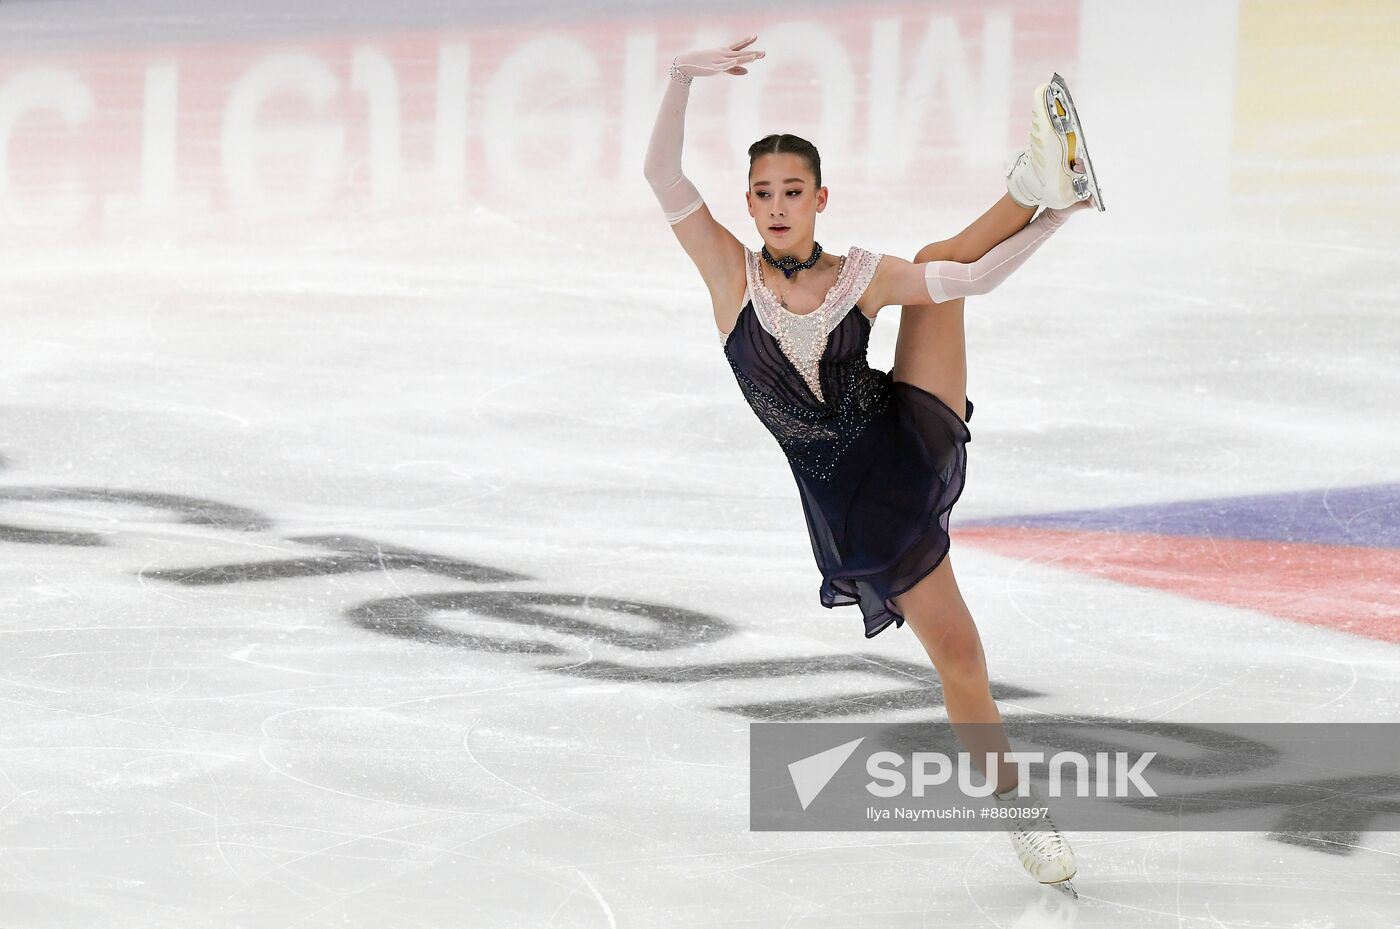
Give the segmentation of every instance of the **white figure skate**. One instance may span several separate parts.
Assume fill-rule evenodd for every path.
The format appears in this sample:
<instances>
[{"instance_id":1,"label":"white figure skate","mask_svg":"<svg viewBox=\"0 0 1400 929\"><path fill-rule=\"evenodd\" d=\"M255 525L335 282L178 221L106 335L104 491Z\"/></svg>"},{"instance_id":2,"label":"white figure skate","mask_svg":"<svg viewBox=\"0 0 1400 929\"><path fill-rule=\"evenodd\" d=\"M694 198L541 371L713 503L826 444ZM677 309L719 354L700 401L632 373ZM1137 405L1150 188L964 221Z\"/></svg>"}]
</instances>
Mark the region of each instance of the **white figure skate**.
<instances>
[{"instance_id":1,"label":"white figure skate","mask_svg":"<svg viewBox=\"0 0 1400 929\"><path fill-rule=\"evenodd\" d=\"M1073 851L1048 814L1036 816L1025 815L1004 820L1012 843L1025 870L1040 883L1055 886L1077 899L1078 895L1070 880L1078 871ZM1013 808L1046 807L1046 803L1036 787L1031 784L1028 797L1018 798L1016 787L1004 794L992 794L999 807Z\"/></svg>"},{"instance_id":2,"label":"white figure skate","mask_svg":"<svg viewBox=\"0 0 1400 929\"><path fill-rule=\"evenodd\" d=\"M1007 190L1015 201L1025 207L1039 206L1060 209L1089 198L1100 212L1105 209L1092 162L1085 143L1082 125L1064 80L1057 72L1050 81L1037 87L1033 94L1031 124L1028 148L1018 153L1007 173Z\"/></svg>"}]
</instances>

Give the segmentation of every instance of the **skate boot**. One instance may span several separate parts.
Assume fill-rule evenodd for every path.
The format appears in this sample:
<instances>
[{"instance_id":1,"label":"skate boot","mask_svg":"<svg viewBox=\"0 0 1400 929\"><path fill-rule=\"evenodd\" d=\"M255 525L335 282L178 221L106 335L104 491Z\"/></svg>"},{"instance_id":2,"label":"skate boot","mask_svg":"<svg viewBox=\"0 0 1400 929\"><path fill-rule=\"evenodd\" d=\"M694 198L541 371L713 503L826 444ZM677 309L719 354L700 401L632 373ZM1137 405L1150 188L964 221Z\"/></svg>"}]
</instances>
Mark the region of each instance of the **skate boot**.
<instances>
[{"instance_id":1,"label":"skate boot","mask_svg":"<svg viewBox=\"0 0 1400 929\"><path fill-rule=\"evenodd\" d=\"M1057 886L1077 899L1078 895L1070 880L1077 873L1076 856L1047 813L1038 816L1024 815L1005 820L1012 844L1023 866L1029 874L1043 884ZM1018 798L1016 787L1005 793L992 795L999 807L1010 808L1046 807L1046 803L1036 787L1032 783L1028 797Z\"/></svg>"},{"instance_id":2,"label":"skate boot","mask_svg":"<svg viewBox=\"0 0 1400 929\"><path fill-rule=\"evenodd\" d=\"M1066 84L1060 75L1054 74L1049 82L1038 87L1033 94L1029 147L1018 154L1007 171L1007 190L1014 200L1024 207L1042 206L1059 210L1089 197L1100 212L1104 209L1093 165L1083 138L1083 129Z\"/></svg>"}]
</instances>

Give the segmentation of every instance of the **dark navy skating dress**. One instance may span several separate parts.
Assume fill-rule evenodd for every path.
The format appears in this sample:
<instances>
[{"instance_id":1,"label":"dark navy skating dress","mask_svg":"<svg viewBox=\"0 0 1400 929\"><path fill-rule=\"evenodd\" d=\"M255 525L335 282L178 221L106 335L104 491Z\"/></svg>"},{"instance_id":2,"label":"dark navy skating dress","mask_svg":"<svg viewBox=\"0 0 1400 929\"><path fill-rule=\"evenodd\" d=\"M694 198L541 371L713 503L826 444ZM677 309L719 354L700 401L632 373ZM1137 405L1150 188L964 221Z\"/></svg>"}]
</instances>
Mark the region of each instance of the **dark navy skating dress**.
<instances>
[{"instance_id":1,"label":"dark navy skating dress","mask_svg":"<svg viewBox=\"0 0 1400 929\"><path fill-rule=\"evenodd\" d=\"M794 314L783 308L761 279L759 255L745 248L748 288L734 330L722 336L724 351L745 399L785 453L798 487L815 558L822 575L820 603L827 608L859 604L868 638L905 619L890 599L908 590L939 565L949 550L949 513L964 487L969 430L964 420L933 394L868 366L866 354L873 320L857 306L883 256L853 247L842 261L837 280L822 305L810 314ZM971 419L973 405L968 399L965 419Z\"/></svg>"}]
</instances>

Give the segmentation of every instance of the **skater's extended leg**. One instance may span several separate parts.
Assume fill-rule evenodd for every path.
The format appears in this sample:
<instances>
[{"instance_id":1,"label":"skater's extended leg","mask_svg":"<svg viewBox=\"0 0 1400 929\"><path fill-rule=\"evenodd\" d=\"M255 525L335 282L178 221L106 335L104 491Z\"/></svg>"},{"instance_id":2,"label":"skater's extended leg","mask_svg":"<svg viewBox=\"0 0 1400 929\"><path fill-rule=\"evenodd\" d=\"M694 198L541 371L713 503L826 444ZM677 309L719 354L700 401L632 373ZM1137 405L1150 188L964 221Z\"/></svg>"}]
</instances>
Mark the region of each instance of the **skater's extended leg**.
<instances>
[{"instance_id":1,"label":"skater's extended leg","mask_svg":"<svg viewBox=\"0 0 1400 929\"><path fill-rule=\"evenodd\" d=\"M1034 215L1036 208L1021 206L1008 193L1004 195L985 212L954 237L927 245L918 254L923 255L927 252L930 256L918 260L932 260L939 259L970 263L982 257L992 248L1024 227Z\"/></svg>"},{"instance_id":2,"label":"skater's extended leg","mask_svg":"<svg viewBox=\"0 0 1400 929\"><path fill-rule=\"evenodd\" d=\"M1039 206L1061 207L1077 201L1074 192L1063 175L1074 176L1085 166L1079 163L1078 140L1061 146L1063 135L1051 122L1050 108L1055 101L1047 95L1050 84L1040 86L1033 95L1032 121L1028 147L1019 156L1007 178L1008 192L955 237L928 244L918 252L915 262L943 260L971 264L984 257L991 250L1026 227ZM966 350L962 298L936 303L904 305L901 312L892 379L911 383L935 395L960 417L966 419Z\"/></svg>"},{"instance_id":3,"label":"skater's extended leg","mask_svg":"<svg viewBox=\"0 0 1400 929\"><path fill-rule=\"evenodd\" d=\"M1032 93L1031 118L1027 147L1018 154L1007 174L1007 194L957 236L931 245L944 247L933 257L967 263L973 262L1026 225L1031 219L1037 207L1062 208L1091 195L1098 210L1103 209L1095 176L1082 135L1082 128L1065 80L1056 73L1050 81L1037 87Z\"/></svg>"},{"instance_id":4,"label":"skater's extended leg","mask_svg":"<svg viewBox=\"0 0 1400 929\"><path fill-rule=\"evenodd\" d=\"M1039 206L1063 208L1083 198L1078 188L1083 187L1085 196L1098 189L1087 172L1090 167L1080 134L1077 113L1066 114L1066 104L1073 107L1062 79L1057 74L1052 81L1037 88L1032 95L1032 118L1027 147L1018 154L1006 179L1008 192L987 211L956 236L929 245L937 250L929 260L942 259L970 263L984 256L989 250L1021 229L1030 221Z\"/></svg>"},{"instance_id":5,"label":"skater's extended leg","mask_svg":"<svg viewBox=\"0 0 1400 929\"><path fill-rule=\"evenodd\" d=\"M916 385L938 397L961 418L966 418L966 353L964 323L964 299L958 299L940 304L904 306L901 312L892 378ZM970 263L982 258L990 249L1025 227L1035 212L1035 207L1023 207L1007 194L955 237L925 245L917 254L915 261L947 260Z\"/></svg>"},{"instance_id":6,"label":"skater's extended leg","mask_svg":"<svg viewBox=\"0 0 1400 929\"><path fill-rule=\"evenodd\" d=\"M939 304L902 306L891 376L893 380L912 384L934 395L961 418L967 419L966 404L967 367L964 310L965 299L958 299ZM919 252L919 261L935 260L938 256L927 257L932 245Z\"/></svg>"},{"instance_id":7,"label":"skater's extended leg","mask_svg":"<svg viewBox=\"0 0 1400 929\"><path fill-rule=\"evenodd\" d=\"M966 356L963 317L963 300L966 296L989 293L1019 268L1066 222L1069 215L1089 207L1087 202L1078 202L1064 209L1046 209L1037 218L973 262L959 262L942 257L953 248L947 242L930 244L919 252L914 263L899 261L891 265L891 286L898 283L897 293L906 300L917 290L932 302L904 304L901 314L892 378L916 386L935 395L956 415L966 419ZM910 270L923 277L917 286L910 281Z\"/></svg>"},{"instance_id":8,"label":"skater's extended leg","mask_svg":"<svg viewBox=\"0 0 1400 929\"><path fill-rule=\"evenodd\" d=\"M1008 191L1020 204L1062 208L1078 201L1089 200L1096 209L1103 212L1104 206L1093 163L1090 158L1080 117L1063 78L1056 73L1050 81L1037 87L1032 94L1032 115L1028 148L1018 154L1007 174Z\"/></svg>"}]
</instances>

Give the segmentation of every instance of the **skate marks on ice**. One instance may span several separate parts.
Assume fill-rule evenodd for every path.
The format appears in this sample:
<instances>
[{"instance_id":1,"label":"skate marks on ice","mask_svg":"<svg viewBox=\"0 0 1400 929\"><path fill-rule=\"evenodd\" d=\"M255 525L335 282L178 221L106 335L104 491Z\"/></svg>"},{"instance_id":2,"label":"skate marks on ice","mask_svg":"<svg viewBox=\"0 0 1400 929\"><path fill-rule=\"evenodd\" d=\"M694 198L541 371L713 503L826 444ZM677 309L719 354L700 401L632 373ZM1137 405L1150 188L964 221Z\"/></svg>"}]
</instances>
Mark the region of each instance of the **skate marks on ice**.
<instances>
[{"instance_id":1,"label":"skate marks on ice","mask_svg":"<svg viewBox=\"0 0 1400 929\"><path fill-rule=\"evenodd\" d=\"M357 629L423 644L495 655L518 654L566 659L563 663L536 666L535 671L601 683L626 683L686 689L715 682L731 693L734 681L795 680L808 687L825 680L840 687L852 676L875 676L883 686L751 702L711 702L709 709L757 721L774 722L885 717L894 711L936 712L943 698L936 678L927 667L872 654L777 656L757 660L707 659L704 650L740 631L733 624L713 615L666 604L566 593L513 590L448 590L377 598L343 606L341 616ZM308 549L297 557L185 567L140 569L139 579L210 591L237 585L274 583L345 574L385 575L405 570L469 585L533 581L529 575L468 560L347 535L301 535L280 540ZM1362 778L1299 786L1298 799L1312 804L1283 812L1271 839L1328 854L1349 854L1378 817L1400 813L1396 784ZM239 534L268 532L276 521L252 509L203 498L137 491L54 486L0 488L0 498L12 511L34 506L39 519L52 519L44 504L70 502L142 509L176 523L209 526ZM121 530L97 533L85 528L40 528L10 524L0 544L78 546L119 545ZM1051 741L1058 749L1099 750L1106 744L1085 745L1072 720L1012 714L1005 719L1010 733L1051 733ZM1086 725L1122 728L1152 727L1184 745L1210 745L1219 734L1207 726L1175 725L1108 716L1081 719ZM1189 797L1223 811L1253 808L1260 800L1246 790L1204 790ZM688 649L685 662L661 664L597 658L599 647L642 655ZM1373 813L1359 818L1316 796L1317 791L1371 796ZM453 621L483 619L496 629L508 624L526 634L516 638L454 628ZM994 681L992 691L999 700L1027 701L1048 695L1025 687ZM1243 756L1253 768L1267 767L1275 753L1265 743L1253 743ZM928 733L909 729L910 746ZM1199 760L1181 760L1198 771ZM90 507L80 515L95 518Z\"/></svg>"},{"instance_id":2,"label":"skate marks on ice","mask_svg":"<svg viewBox=\"0 0 1400 929\"><path fill-rule=\"evenodd\" d=\"M713 614L662 603L566 592L494 589L417 592L344 604L340 615L354 627L379 635L489 654L519 654L566 659L564 663L537 668L545 673L606 682L688 687L709 682L800 680L812 694L738 703L717 703L712 709L752 719L779 720L855 717L906 709L937 710L942 704L942 692L928 667L875 655L800 656L658 665L595 658L599 645L642 655L707 646L737 634L739 627ZM133 490L71 486L15 486L0 488L0 499L11 512L0 529L0 544L120 548L122 511L134 508L149 517L239 534L270 533L277 521L253 509L204 498ZM533 575L354 535L288 535L269 539L268 548L305 547L290 557L217 564L139 568L138 579L209 591L255 583L289 582L340 575L384 575L406 570L469 585L534 582ZM1032 699L1045 693L996 681L992 692L1000 699ZM511 627L518 635L493 635L453 627L452 623L476 620L495 628ZM854 676L874 677L880 685L828 693ZM102 522L102 508L114 511L106 530L72 526L75 520ZM48 505L86 503L77 513Z\"/></svg>"}]
</instances>

